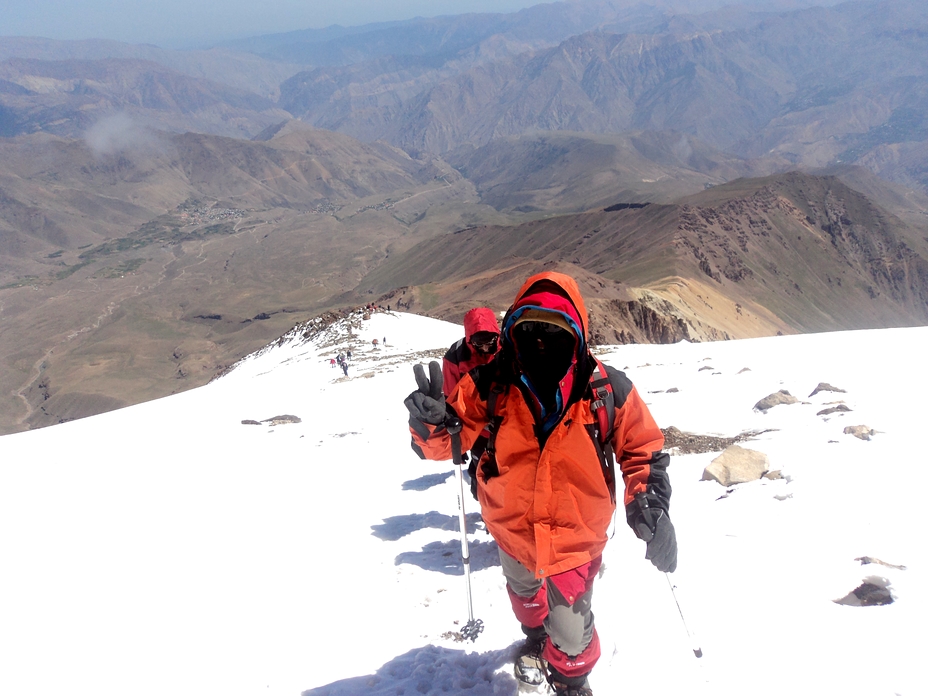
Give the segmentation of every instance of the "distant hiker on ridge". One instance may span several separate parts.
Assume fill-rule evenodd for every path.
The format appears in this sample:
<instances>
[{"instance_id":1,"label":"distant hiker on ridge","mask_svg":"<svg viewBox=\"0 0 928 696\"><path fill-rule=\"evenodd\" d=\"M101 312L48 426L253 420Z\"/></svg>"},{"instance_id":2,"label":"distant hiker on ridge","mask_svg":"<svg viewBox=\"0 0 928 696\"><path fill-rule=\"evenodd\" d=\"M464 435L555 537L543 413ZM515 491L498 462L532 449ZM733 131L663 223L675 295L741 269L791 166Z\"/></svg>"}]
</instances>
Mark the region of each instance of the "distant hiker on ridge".
<instances>
[{"instance_id":1,"label":"distant hiker on ridge","mask_svg":"<svg viewBox=\"0 0 928 696\"><path fill-rule=\"evenodd\" d=\"M588 677L601 654L590 600L618 498L625 507L628 525L647 543L646 557L661 571L673 572L677 565L676 533L668 515L671 491L663 435L636 389L623 372L603 365L592 355L587 344L588 316L576 282L564 274L549 271L527 279L503 321L501 349L494 360L464 375L447 399L442 390L442 373L437 362L430 363L428 378L422 365L414 366L418 388L406 398L413 449L424 459L451 459L453 439L459 437L461 450L471 449L488 424L492 435L477 465L478 494L486 527L496 541L512 607L526 637L515 662L515 675L523 682L539 684L546 678L557 696L593 696ZM624 490L616 491L617 480L624 480ZM617 477L612 453L620 465Z\"/></svg>"}]
</instances>

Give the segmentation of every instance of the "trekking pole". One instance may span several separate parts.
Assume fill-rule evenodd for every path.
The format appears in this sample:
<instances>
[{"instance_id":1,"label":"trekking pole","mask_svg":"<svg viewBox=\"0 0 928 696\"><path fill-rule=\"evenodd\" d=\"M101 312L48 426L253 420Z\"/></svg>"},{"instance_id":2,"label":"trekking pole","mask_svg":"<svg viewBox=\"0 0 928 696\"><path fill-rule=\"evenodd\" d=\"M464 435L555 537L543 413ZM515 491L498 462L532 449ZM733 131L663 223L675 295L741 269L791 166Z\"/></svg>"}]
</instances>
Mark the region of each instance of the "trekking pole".
<instances>
[{"instance_id":1,"label":"trekking pole","mask_svg":"<svg viewBox=\"0 0 928 696\"><path fill-rule=\"evenodd\" d=\"M698 641L694 633L692 633L688 627L673 584L668 573L664 573L669 586L688 637L690 641L695 657L700 659L702 656L702 651Z\"/></svg>"},{"instance_id":2,"label":"trekking pole","mask_svg":"<svg viewBox=\"0 0 928 696\"><path fill-rule=\"evenodd\" d=\"M470 575L470 559L466 526L466 516L464 506L464 487L462 465L463 467L460 436L462 425L458 418L451 418L445 424L452 441L452 455L459 489L458 496L459 518L461 533L462 558L466 583L468 614L468 622L460 632L462 638L473 642L484 629L482 620L474 619Z\"/></svg>"}]
</instances>

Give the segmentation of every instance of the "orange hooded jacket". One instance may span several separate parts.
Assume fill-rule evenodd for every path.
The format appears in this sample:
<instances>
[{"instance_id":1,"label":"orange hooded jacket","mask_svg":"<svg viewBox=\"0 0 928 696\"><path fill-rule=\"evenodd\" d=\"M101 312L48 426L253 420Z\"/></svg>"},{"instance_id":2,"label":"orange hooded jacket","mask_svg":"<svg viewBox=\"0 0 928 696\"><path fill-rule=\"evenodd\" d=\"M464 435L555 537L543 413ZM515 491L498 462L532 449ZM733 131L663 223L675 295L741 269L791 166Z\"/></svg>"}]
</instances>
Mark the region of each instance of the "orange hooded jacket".
<instances>
[{"instance_id":1,"label":"orange hooded jacket","mask_svg":"<svg viewBox=\"0 0 928 696\"><path fill-rule=\"evenodd\" d=\"M584 339L578 343L572 377L574 386L556 423L542 436L535 410L520 373L509 333L513 321L503 321L504 348L494 361L464 376L446 403L462 421L461 442L463 452L470 449L487 424L487 401L495 384L497 391L495 411L499 425L495 440L495 453L484 453L478 465L478 495L487 529L502 549L542 579L577 568L599 557L607 543L607 531L616 509L602 468L600 446L588 431L597 423L587 391L594 361L587 348L588 316L576 282L562 273L548 272L529 277L517 295L513 308L540 282L553 283L573 303ZM623 373L607 367L615 398L614 434L611 443L625 483L624 500L626 504L639 492L652 491L669 507L670 487L666 472L669 456L662 452L664 437L634 386ZM411 424L413 447L421 457L433 460L451 459L451 438L443 425Z\"/></svg>"}]
</instances>

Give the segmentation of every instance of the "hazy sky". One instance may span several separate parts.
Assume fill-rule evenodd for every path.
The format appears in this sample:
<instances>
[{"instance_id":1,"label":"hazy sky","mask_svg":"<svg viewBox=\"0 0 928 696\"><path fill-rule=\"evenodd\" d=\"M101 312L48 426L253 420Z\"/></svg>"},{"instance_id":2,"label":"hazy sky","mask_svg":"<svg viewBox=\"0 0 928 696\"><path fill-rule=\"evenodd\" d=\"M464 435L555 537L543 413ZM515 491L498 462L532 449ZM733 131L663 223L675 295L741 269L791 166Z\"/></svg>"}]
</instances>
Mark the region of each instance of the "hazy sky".
<instances>
[{"instance_id":1,"label":"hazy sky","mask_svg":"<svg viewBox=\"0 0 928 696\"><path fill-rule=\"evenodd\" d=\"M174 47L252 35L322 27L334 24L349 25L469 12L509 12L540 3L538 0L197 0L22 0L2 0L0 15L0 36L38 36L60 39L104 38L137 43L145 42Z\"/></svg>"}]
</instances>

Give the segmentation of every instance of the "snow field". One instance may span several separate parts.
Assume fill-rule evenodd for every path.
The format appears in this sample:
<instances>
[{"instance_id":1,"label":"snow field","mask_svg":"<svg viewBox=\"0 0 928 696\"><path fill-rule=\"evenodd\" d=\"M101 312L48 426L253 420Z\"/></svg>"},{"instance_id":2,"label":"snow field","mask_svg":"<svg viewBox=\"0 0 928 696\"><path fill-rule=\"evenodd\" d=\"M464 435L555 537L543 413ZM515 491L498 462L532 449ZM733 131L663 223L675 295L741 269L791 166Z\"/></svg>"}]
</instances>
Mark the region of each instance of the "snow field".
<instances>
[{"instance_id":1,"label":"snow field","mask_svg":"<svg viewBox=\"0 0 928 696\"><path fill-rule=\"evenodd\" d=\"M337 327L308 343L295 338L246 360L222 378L200 389L60 426L0 438L0 655L0 693L22 696L62 694L209 696L395 694L513 694L515 687L508 665L510 647L520 638L489 537L479 529L470 534L474 612L487 628L473 645L446 637L467 620L457 518L457 486L450 463L421 462L410 449L403 398L415 387L411 365L439 355L461 335L461 327L414 315L376 312L349 335ZM605 351L602 360L628 372L661 426L717 437L768 430L740 446L761 450L788 479L743 484L727 489L700 477L717 452L672 457L674 493L671 512L680 545L680 568L671 576L689 627L705 655L696 660L666 579L651 566L619 511L593 601L604 654L591 679L596 694L708 695L840 693L844 696L916 696L928 690L917 652L926 620L924 519L925 459L920 441L928 374L921 365L928 329L918 328L663 346L620 346ZM833 603L872 575L888 579L897 601L887 607L849 607ZM803 402L755 412L758 399L784 388ZM347 378L327 361L350 340L354 357ZM844 426L864 424L877 430L869 442L843 433ZM242 425L286 414L298 416L300 423ZM837 400L854 410L845 414L815 415ZM907 567L903 570L853 560L863 555ZM846 390L809 395L821 381ZM467 513L479 512L467 493ZM374 350L374 336L388 345Z\"/></svg>"}]
</instances>

